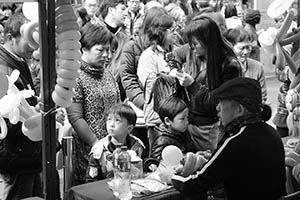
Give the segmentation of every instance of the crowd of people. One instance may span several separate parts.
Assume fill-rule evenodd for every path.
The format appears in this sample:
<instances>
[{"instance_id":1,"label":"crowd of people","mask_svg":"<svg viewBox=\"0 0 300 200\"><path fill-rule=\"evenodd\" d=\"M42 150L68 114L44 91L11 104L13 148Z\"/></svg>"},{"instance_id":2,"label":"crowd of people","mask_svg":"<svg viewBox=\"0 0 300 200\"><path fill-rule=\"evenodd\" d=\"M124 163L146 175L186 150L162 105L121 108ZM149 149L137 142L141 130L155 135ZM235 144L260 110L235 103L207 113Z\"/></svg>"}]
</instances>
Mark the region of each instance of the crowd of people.
<instances>
[{"instance_id":1,"label":"crowd of people","mask_svg":"<svg viewBox=\"0 0 300 200\"><path fill-rule=\"evenodd\" d=\"M73 186L112 177L111 166L107 166L107 160L119 144L125 145L144 160L144 171L149 172L156 171L162 158L162 150L169 145L175 145L185 154L189 152L204 156L207 162L201 169L187 179L178 178L181 170L176 169L169 179L182 194L189 199L205 199L216 191L223 199L276 199L286 194L284 149L281 139L285 130L284 116L277 120L277 130L266 123L271 116L263 64L260 60L260 47L256 25L260 23L261 13L248 7L247 1L242 1L243 5L237 6L238 0L204 0L199 1L173 0L149 1L135 0L82 0L82 5L73 5L81 35L81 52L79 76L76 80L75 93L71 105L61 114L67 117L57 116L58 122L62 118L71 124L74 142L73 165L74 163ZM8 132L7 137L0 141L0 175L4 185L2 200L15 200L35 196L43 197L41 173L42 165L41 142L32 141L22 134L22 123L12 124L7 120ZM20 32L21 25L29 21L20 13L22 4L16 4L1 9L11 8L11 12L3 14L0 25L1 38L0 53L0 72L9 75L15 69L20 70L20 77L15 85L21 90L27 88L34 90L36 96L26 100L34 107L38 102L40 91L40 61L32 58L32 50ZM147 138L140 138L136 130L137 110L142 112ZM283 80L287 91L290 80ZM61 199L58 188L57 199ZM281 110L288 112L282 105Z\"/></svg>"}]
</instances>

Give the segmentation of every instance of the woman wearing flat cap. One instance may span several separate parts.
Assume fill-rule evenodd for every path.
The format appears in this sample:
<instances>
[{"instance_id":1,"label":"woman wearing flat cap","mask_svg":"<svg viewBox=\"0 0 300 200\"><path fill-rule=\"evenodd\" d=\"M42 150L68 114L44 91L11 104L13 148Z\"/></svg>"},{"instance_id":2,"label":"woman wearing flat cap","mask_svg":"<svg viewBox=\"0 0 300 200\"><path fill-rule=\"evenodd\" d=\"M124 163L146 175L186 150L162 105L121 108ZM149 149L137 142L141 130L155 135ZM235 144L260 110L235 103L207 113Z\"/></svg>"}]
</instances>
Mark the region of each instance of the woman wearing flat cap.
<instances>
[{"instance_id":1,"label":"woman wearing flat cap","mask_svg":"<svg viewBox=\"0 0 300 200\"><path fill-rule=\"evenodd\" d=\"M277 199L285 194L285 171L284 148L280 137L276 130L265 122L271 117L271 109L267 106L261 105L262 100L260 84L257 80L241 77L228 81L210 93L215 98L219 100L217 108L219 119L225 128L225 139L210 159L201 170L194 175L184 178L178 175L172 176L172 182L176 188L191 199L207 199L207 191L222 182L227 200L266 200Z\"/></svg>"}]
</instances>

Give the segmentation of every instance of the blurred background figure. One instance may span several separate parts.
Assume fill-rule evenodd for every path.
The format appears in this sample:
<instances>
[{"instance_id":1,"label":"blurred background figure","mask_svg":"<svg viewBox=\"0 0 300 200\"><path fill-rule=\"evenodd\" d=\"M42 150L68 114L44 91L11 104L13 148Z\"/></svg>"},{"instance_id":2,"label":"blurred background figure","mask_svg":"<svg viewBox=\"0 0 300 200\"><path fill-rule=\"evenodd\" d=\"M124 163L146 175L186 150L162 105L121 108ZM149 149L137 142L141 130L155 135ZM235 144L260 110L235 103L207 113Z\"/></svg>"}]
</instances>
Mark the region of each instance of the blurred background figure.
<instances>
[{"instance_id":1,"label":"blurred background figure","mask_svg":"<svg viewBox=\"0 0 300 200\"><path fill-rule=\"evenodd\" d=\"M224 34L225 38L232 44L235 52L241 64L242 68L242 76L254 79L258 81L259 81L261 88L263 104L267 102L267 90L264 71L264 67L263 63L260 62L251 58L250 55L252 51L253 46L251 40L250 34L245 30L242 28L234 28L236 29L231 29L227 30Z\"/></svg>"},{"instance_id":2,"label":"blurred background figure","mask_svg":"<svg viewBox=\"0 0 300 200\"><path fill-rule=\"evenodd\" d=\"M98 9L99 4L99 0L83 0L82 2L82 6L86 9L87 13L91 19L91 20L95 20L97 21L96 13Z\"/></svg>"},{"instance_id":3,"label":"blurred background figure","mask_svg":"<svg viewBox=\"0 0 300 200\"><path fill-rule=\"evenodd\" d=\"M87 12L86 8L82 7L78 7L78 9L77 7L75 13L77 17L77 22L80 28L82 27L91 20L91 19Z\"/></svg>"},{"instance_id":4,"label":"blurred background figure","mask_svg":"<svg viewBox=\"0 0 300 200\"><path fill-rule=\"evenodd\" d=\"M237 12L237 10L235 5L231 3L227 5L226 5L224 14L227 28L228 29L240 27L242 27L242 22L239 17L238 19Z\"/></svg>"},{"instance_id":5,"label":"blurred background figure","mask_svg":"<svg viewBox=\"0 0 300 200\"><path fill-rule=\"evenodd\" d=\"M127 13L126 18L124 22L125 33L129 36L137 35L140 31L141 27L142 27L145 14L144 13L144 4L139 0L128 0L127 3Z\"/></svg>"},{"instance_id":6,"label":"blurred background figure","mask_svg":"<svg viewBox=\"0 0 300 200\"><path fill-rule=\"evenodd\" d=\"M251 52L250 54L250 58L252 58L255 60L260 61L260 45L258 39L258 35L256 27L256 25L260 23L261 18L261 14L259 10L254 10L250 9L246 11L244 19L245 24L244 29L249 33L252 44L253 42L253 47Z\"/></svg>"},{"instance_id":7,"label":"blurred background figure","mask_svg":"<svg viewBox=\"0 0 300 200\"><path fill-rule=\"evenodd\" d=\"M169 14L174 20L176 24L180 29L184 27L186 19L186 15L184 11L179 5L178 1L176 0L162 0L163 5L166 10Z\"/></svg>"}]
</instances>

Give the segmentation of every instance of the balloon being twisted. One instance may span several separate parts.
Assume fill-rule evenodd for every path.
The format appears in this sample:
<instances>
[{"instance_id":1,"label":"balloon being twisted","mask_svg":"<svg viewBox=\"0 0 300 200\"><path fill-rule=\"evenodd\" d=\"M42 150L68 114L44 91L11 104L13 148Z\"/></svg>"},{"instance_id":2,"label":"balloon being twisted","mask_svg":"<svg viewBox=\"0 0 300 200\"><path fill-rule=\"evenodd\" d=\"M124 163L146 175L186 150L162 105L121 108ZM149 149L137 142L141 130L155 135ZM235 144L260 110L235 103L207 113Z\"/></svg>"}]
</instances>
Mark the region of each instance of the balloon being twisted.
<instances>
[{"instance_id":1,"label":"balloon being twisted","mask_svg":"<svg viewBox=\"0 0 300 200\"><path fill-rule=\"evenodd\" d=\"M24 122L29 118L37 114L33 106L32 108L25 99L30 97L34 95L34 91L30 90L24 90L20 91L14 84L18 78L20 73L18 70L14 70L10 76L7 76L1 73L0 74L1 83L0 110L0 126L1 128L0 139L4 139L7 134L7 127L4 118L8 118L10 123L15 124L19 122L19 121Z\"/></svg>"}]
</instances>

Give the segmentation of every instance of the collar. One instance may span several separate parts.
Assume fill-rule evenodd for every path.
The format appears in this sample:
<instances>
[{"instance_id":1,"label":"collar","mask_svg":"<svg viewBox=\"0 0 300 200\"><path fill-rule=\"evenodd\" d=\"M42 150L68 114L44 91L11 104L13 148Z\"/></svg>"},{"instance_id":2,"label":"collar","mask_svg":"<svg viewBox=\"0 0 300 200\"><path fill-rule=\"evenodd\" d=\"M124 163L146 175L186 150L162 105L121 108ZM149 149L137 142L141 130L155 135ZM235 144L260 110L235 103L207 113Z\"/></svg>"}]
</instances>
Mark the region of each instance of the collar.
<instances>
[{"instance_id":1,"label":"collar","mask_svg":"<svg viewBox=\"0 0 300 200\"><path fill-rule=\"evenodd\" d=\"M261 122L263 121L261 117L258 113L253 113L255 114L250 114L242 116L239 117L235 119L231 122L225 126L225 132L229 134L229 136L232 136L238 133L241 127L256 123Z\"/></svg>"},{"instance_id":2,"label":"collar","mask_svg":"<svg viewBox=\"0 0 300 200\"><path fill-rule=\"evenodd\" d=\"M136 18L137 18L141 16L142 14L141 13L141 9L139 9L138 12L135 13L129 10L128 9L128 14L130 17L131 19L133 15L135 19Z\"/></svg>"},{"instance_id":3,"label":"collar","mask_svg":"<svg viewBox=\"0 0 300 200\"><path fill-rule=\"evenodd\" d=\"M0 45L7 50L10 54L18 60L23 61L21 62L26 62L23 58L19 56L7 48L3 45Z\"/></svg>"}]
</instances>

